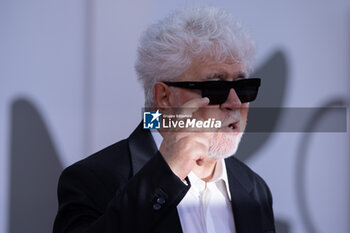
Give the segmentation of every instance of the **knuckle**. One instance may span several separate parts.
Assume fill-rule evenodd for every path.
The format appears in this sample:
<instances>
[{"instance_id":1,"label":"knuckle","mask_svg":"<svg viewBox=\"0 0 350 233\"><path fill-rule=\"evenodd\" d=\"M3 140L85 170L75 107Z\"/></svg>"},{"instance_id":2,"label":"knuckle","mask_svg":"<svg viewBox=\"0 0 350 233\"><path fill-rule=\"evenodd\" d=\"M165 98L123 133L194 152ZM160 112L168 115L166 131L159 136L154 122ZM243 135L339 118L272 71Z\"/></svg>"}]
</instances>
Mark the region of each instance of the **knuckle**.
<instances>
[{"instance_id":1,"label":"knuckle","mask_svg":"<svg viewBox=\"0 0 350 233\"><path fill-rule=\"evenodd\" d=\"M185 137L181 138L179 142L180 142L180 147L181 149L186 151L191 149L193 146L193 140L192 140L188 137Z\"/></svg>"}]
</instances>

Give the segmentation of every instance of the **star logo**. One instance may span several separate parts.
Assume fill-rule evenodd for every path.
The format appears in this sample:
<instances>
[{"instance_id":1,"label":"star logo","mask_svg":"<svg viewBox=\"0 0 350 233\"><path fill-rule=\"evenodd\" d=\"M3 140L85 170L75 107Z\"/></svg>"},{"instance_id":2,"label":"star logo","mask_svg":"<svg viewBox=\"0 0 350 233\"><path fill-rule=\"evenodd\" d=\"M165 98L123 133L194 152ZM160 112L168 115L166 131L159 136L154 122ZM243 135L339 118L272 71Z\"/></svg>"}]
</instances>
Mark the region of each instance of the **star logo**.
<instances>
[{"instance_id":1,"label":"star logo","mask_svg":"<svg viewBox=\"0 0 350 233\"><path fill-rule=\"evenodd\" d=\"M160 114L158 109L155 113L151 113L151 114L153 117L151 121L152 122L157 119L158 119L159 116L161 116L161 112Z\"/></svg>"},{"instance_id":2,"label":"star logo","mask_svg":"<svg viewBox=\"0 0 350 233\"><path fill-rule=\"evenodd\" d=\"M143 127L145 129L159 129L160 127L160 116L163 114L161 114L158 109L156 112L144 112Z\"/></svg>"}]
</instances>

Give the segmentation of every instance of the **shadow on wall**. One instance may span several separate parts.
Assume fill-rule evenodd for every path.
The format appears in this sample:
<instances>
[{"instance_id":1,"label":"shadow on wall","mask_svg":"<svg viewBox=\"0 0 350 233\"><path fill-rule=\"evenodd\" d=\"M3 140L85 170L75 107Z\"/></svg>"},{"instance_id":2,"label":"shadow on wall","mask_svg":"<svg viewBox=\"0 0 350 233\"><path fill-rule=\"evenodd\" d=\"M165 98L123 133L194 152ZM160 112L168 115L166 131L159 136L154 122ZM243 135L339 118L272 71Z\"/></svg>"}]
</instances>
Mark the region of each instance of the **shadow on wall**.
<instances>
[{"instance_id":1,"label":"shadow on wall","mask_svg":"<svg viewBox=\"0 0 350 233\"><path fill-rule=\"evenodd\" d=\"M37 232L38 233L51 232L53 223L57 210L57 198L56 191L59 176L63 168L58 159L58 154L47 128L42 117L34 105L29 101L25 99L18 99L12 104L11 119L11 146L10 144L11 156L10 161L11 165L10 182L9 233ZM259 96L261 96L252 107L281 107L284 99L287 76L287 63L283 52L277 51L268 60L252 77L263 77L263 82ZM258 134L250 133L244 136L237 156L242 160L246 160L249 158L267 142L271 133L262 133ZM276 219L276 228L278 233L289 233L290 229L289 224L285 221ZM275 126L279 117L279 112L276 111L275 120L269 132L273 132ZM269 88L279 86L272 92Z\"/></svg>"},{"instance_id":2,"label":"shadow on wall","mask_svg":"<svg viewBox=\"0 0 350 233\"><path fill-rule=\"evenodd\" d=\"M262 83L259 92L259 97L249 105L253 108L268 107L275 107L274 115L271 115L272 118L266 123L270 124L264 128L268 129L263 133L245 133L239 146L239 148L235 156L241 160L246 161L255 155L258 150L267 142L274 131L280 117L286 90L286 87L288 79L288 69L286 55L281 51L276 50L251 76L253 78L257 77L262 79ZM284 220L276 218L276 233L290 233L290 226L288 222ZM259 116L253 114L249 116L249 121L260 122L259 120ZM250 125L248 122L246 131L251 132Z\"/></svg>"},{"instance_id":3,"label":"shadow on wall","mask_svg":"<svg viewBox=\"0 0 350 233\"><path fill-rule=\"evenodd\" d=\"M58 155L46 126L40 114L36 109L34 105L27 100L23 99L18 99L12 104L11 115L12 123L11 121L10 162L10 184L9 233L17 233L30 232L43 233L52 232L52 227L54 218L57 211L57 197L56 193L58 178L62 170L62 166L58 159Z\"/></svg>"},{"instance_id":4,"label":"shadow on wall","mask_svg":"<svg viewBox=\"0 0 350 233\"><path fill-rule=\"evenodd\" d=\"M297 203L302 222L303 222L304 226L308 233L316 233L320 232L317 224L311 213L310 205L308 205L306 197L307 197L307 191L308 185L306 184L306 180L308 152L311 141L314 134L303 134L300 140L298 148L298 152L296 158L295 172L296 178L295 188L297 200ZM311 132L317 128L322 128L322 124L328 124L328 122L340 122L344 121L343 116L338 114L334 114L330 109L330 107L349 106L348 102L344 98L340 97L336 97L325 103L318 111L315 111L305 124L305 132ZM322 196L322 192L317 194Z\"/></svg>"},{"instance_id":5,"label":"shadow on wall","mask_svg":"<svg viewBox=\"0 0 350 233\"><path fill-rule=\"evenodd\" d=\"M270 116L270 120L263 123L266 124L270 124L263 127L267 130L262 133L245 133L239 146L239 148L235 156L241 160L246 161L255 155L255 152L262 148L262 147L269 139L275 130L282 110L283 103L285 96L285 92L288 75L287 77L288 70L286 57L282 51L277 51L271 55L268 60L261 65L251 76L252 78L259 77L262 79L261 86L259 90L258 98L249 105L253 108L272 107L277 109ZM259 115L253 114L249 114L246 130L248 132L255 132L251 129L252 125L248 121L256 122L260 122Z\"/></svg>"}]
</instances>

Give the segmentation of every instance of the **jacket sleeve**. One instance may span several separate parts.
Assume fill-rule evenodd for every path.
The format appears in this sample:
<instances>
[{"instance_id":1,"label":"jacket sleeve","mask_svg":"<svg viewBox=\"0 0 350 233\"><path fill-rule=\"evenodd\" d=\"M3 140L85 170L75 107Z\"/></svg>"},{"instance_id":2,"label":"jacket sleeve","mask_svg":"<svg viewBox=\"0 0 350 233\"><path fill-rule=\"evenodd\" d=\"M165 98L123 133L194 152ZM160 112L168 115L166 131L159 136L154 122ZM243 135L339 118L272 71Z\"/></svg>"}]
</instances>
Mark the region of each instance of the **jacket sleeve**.
<instances>
[{"instance_id":1,"label":"jacket sleeve","mask_svg":"<svg viewBox=\"0 0 350 233\"><path fill-rule=\"evenodd\" d=\"M173 208L175 208L182 199L190 187L180 180L171 170L159 152L137 173L137 174L128 180L125 178L121 178L115 194L105 208L101 208L101 202L103 202L99 196L99 192L103 192L104 186L102 181L87 167L79 163L65 169L62 174L59 181L58 190L59 209L55 220L53 233L119 233L142 232L150 232L163 217Z\"/></svg>"}]
</instances>

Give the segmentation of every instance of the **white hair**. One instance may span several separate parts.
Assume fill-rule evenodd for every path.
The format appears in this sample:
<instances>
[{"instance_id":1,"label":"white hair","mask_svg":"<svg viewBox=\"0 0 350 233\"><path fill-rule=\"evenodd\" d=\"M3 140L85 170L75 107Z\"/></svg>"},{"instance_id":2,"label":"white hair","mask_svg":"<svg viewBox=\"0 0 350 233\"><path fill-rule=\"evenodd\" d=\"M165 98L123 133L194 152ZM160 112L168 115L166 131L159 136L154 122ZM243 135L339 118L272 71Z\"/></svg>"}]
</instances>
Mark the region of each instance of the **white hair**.
<instances>
[{"instance_id":1,"label":"white hair","mask_svg":"<svg viewBox=\"0 0 350 233\"><path fill-rule=\"evenodd\" d=\"M154 107L153 92L153 87L156 82L175 80L189 68L194 58L202 58L209 57L221 62L228 60L243 64L248 73L252 71L255 52L255 47L253 41L241 24L233 20L231 15L224 10L213 7L204 7L177 11L157 23L150 26L141 36L136 58L135 68L139 79L143 84L145 95L145 107Z\"/></svg>"}]
</instances>

